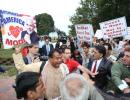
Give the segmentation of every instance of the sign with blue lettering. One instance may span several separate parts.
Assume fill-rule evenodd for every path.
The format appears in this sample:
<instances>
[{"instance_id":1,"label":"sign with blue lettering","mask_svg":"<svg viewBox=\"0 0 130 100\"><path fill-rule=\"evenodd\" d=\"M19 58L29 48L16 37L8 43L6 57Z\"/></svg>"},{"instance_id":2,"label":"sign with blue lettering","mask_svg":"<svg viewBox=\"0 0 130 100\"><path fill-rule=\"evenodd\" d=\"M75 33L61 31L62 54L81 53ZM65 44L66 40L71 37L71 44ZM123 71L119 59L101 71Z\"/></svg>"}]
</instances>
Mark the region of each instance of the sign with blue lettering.
<instances>
[{"instance_id":1,"label":"sign with blue lettering","mask_svg":"<svg viewBox=\"0 0 130 100\"><path fill-rule=\"evenodd\" d=\"M37 36L36 29L36 23L35 18L28 15L20 14L7 11L1 10L0 11L0 23L2 35L2 39L4 47L4 49L8 49L13 47L17 45L23 44L27 42L29 44L31 44L33 42L34 36ZM32 37L32 34L36 34L34 35Z\"/></svg>"}]
</instances>

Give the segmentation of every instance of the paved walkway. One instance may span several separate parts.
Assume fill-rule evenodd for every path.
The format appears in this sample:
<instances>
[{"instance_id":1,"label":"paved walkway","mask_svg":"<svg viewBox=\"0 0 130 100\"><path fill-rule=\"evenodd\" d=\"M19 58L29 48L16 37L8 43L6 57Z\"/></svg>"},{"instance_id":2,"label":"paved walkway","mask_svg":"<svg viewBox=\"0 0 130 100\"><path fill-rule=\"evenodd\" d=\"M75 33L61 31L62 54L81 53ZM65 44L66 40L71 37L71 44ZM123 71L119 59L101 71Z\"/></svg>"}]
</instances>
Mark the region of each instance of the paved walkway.
<instances>
[{"instance_id":1,"label":"paved walkway","mask_svg":"<svg viewBox=\"0 0 130 100\"><path fill-rule=\"evenodd\" d=\"M5 78L0 78L0 100L17 100L16 97L15 91L14 90L12 87L12 85L14 82L15 77L7 77Z\"/></svg>"}]
</instances>

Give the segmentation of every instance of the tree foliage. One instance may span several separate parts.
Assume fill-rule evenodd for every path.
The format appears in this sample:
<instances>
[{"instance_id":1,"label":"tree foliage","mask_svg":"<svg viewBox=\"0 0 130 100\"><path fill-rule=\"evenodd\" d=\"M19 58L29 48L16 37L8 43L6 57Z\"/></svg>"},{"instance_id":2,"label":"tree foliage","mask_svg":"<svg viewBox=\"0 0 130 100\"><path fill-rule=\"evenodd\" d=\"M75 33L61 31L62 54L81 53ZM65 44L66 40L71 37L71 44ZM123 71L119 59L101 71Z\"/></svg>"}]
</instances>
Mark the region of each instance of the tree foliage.
<instances>
[{"instance_id":1,"label":"tree foliage","mask_svg":"<svg viewBox=\"0 0 130 100\"><path fill-rule=\"evenodd\" d=\"M100 21L104 21L120 17L125 16L126 16L128 26L129 24L130 26L130 0L100 0L100 4L98 5L99 7L98 14L100 18Z\"/></svg>"},{"instance_id":2,"label":"tree foliage","mask_svg":"<svg viewBox=\"0 0 130 100\"><path fill-rule=\"evenodd\" d=\"M43 13L35 16L36 19L37 31L39 35L48 35L50 32L54 32L54 22L52 17L50 17L52 16L46 13Z\"/></svg>"},{"instance_id":3,"label":"tree foliage","mask_svg":"<svg viewBox=\"0 0 130 100\"><path fill-rule=\"evenodd\" d=\"M58 34L59 37L66 36L66 33L65 32L60 30L61 29L55 28L55 30Z\"/></svg>"},{"instance_id":4,"label":"tree foliage","mask_svg":"<svg viewBox=\"0 0 130 100\"><path fill-rule=\"evenodd\" d=\"M96 19L97 15L97 2L98 4L97 0L81 0L80 4L81 6L76 9L76 13L70 18L70 20L72 23L73 24L68 27L71 29L69 33L74 36L75 34L75 24L85 24L92 23L93 19Z\"/></svg>"},{"instance_id":5,"label":"tree foliage","mask_svg":"<svg viewBox=\"0 0 130 100\"><path fill-rule=\"evenodd\" d=\"M120 17L125 16L126 16L128 27L130 24L130 0L81 0L80 5L81 6L76 9L76 13L70 18L70 20L72 23L73 24L69 26L70 30L70 32L68 32L72 35L75 35L75 24L86 24L88 23L93 25L94 30L98 29L99 27L99 23L105 21Z\"/></svg>"}]
</instances>

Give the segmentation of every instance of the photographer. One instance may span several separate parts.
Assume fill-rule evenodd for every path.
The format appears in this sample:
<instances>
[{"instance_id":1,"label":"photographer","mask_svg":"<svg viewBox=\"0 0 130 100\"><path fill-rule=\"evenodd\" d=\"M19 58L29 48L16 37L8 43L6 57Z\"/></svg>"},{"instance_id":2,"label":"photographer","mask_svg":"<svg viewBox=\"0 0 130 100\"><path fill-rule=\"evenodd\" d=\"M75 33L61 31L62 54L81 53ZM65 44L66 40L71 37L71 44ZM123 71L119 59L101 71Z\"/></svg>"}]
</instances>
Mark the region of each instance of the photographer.
<instances>
[{"instance_id":1,"label":"photographer","mask_svg":"<svg viewBox=\"0 0 130 100\"><path fill-rule=\"evenodd\" d=\"M40 60L39 53L38 55L39 48L37 43L33 44L29 44L28 49L28 53L24 58L23 56L23 61L24 59L25 64L29 64L37 62L41 61Z\"/></svg>"},{"instance_id":2,"label":"photographer","mask_svg":"<svg viewBox=\"0 0 130 100\"><path fill-rule=\"evenodd\" d=\"M60 47L61 50L63 50L67 47L66 42L67 44L67 37L63 36L65 37L61 37L60 40L61 43L62 41L62 45Z\"/></svg>"}]
</instances>

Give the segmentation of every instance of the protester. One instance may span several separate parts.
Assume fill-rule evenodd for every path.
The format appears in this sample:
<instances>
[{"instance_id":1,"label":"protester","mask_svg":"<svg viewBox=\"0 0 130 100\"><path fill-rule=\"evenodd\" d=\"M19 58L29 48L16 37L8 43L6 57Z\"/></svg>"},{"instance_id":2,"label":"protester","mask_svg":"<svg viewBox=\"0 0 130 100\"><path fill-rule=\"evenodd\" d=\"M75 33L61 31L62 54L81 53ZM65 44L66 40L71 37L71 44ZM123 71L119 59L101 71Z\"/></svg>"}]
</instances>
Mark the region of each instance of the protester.
<instances>
[{"instance_id":1,"label":"protester","mask_svg":"<svg viewBox=\"0 0 130 100\"><path fill-rule=\"evenodd\" d=\"M86 80L85 79L83 76L75 73L71 73L73 74L70 74L61 82L60 87L61 96L62 100L104 100L104 99L98 92L94 86L92 85Z\"/></svg>"},{"instance_id":2,"label":"protester","mask_svg":"<svg viewBox=\"0 0 130 100\"><path fill-rule=\"evenodd\" d=\"M61 56L61 52L59 50L55 49L51 52L50 52L48 61L46 63L42 72L44 82L45 82L47 88L46 93L46 97L49 99L55 98L60 96L59 85L60 82L62 82L60 81L64 79L64 76L60 67L61 62L62 64L61 60L62 62Z\"/></svg>"},{"instance_id":3,"label":"protester","mask_svg":"<svg viewBox=\"0 0 130 100\"><path fill-rule=\"evenodd\" d=\"M15 49L15 53L12 54L15 66L18 72L19 73L28 71L39 72L44 68L42 67L44 67L42 63L44 62L39 61L41 62L37 62L29 64L25 64L25 63L23 59L23 57L21 53L21 49L20 48L22 47L16 47Z\"/></svg>"},{"instance_id":4,"label":"protester","mask_svg":"<svg viewBox=\"0 0 130 100\"><path fill-rule=\"evenodd\" d=\"M110 43L104 43L104 47L106 48L106 55L107 59L113 61L111 62L116 62L117 58L112 54L112 47Z\"/></svg>"},{"instance_id":5,"label":"protester","mask_svg":"<svg viewBox=\"0 0 130 100\"><path fill-rule=\"evenodd\" d=\"M16 77L16 86L14 87L16 92L17 98L17 99L21 99L23 98L25 100L39 100L41 98L45 99L44 98L43 96L45 95L46 87L42 80L42 78L41 78L39 73L33 72L24 72L20 74Z\"/></svg>"},{"instance_id":6,"label":"protester","mask_svg":"<svg viewBox=\"0 0 130 100\"><path fill-rule=\"evenodd\" d=\"M111 75L111 70L112 62L106 58L106 50L104 46L102 45L96 45L95 47L94 45L93 53L93 57L92 57L89 59L88 68L92 73L99 73L94 76L90 78L95 82L95 86L101 89L104 89L107 84L109 79L110 79Z\"/></svg>"},{"instance_id":7,"label":"protester","mask_svg":"<svg viewBox=\"0 0 130 100\"><path fill-rule=\"evenodd\" d=\"M76 61L70 58L71 57L71 53L70 48L66 47L63 51L63 55L62 56L63 62L67 65L69 72L70 73L71 73L77 70L78 69L82 71L83 72L85 72L92 76L97 74L98 73L93 73L86 68L84 67Z\"/></svg>"},{"instance_id":8,"label":"protester","mask_svg":"<svg viewBox=\"0 0 130 100\"><path fill-rule=\"evenodd\" d=\"M130 93L130 88L129 87L130 85L127 83L129 79L127 78L130 78L130 66L129 68L130 64L130 45L128 46L126 46L124 50L124 56L121 62L118 62L113 65L111 70L112 76L113 81L118 88L125 94L126 93Z\"/></svg>"},{"instance_id":9,"label":"protester","mask_svg":"<svg viewBox=\"0 0 130 100\"><path fill-rule=\"evenodd\" d=\"M83 42L82 45L83 53L82 51L82 56L83 60L82 64L84 67L88 67L89 58L91 57L90 53L89 52L90 45L86 42Z\"/></svg>"},{"instance_id":10,"label":"protester","mask_svg":"<svg viewBox=\"0 0 130 100\"><path fill-rule=\"evenodd\" d=\"M39 53L38 55L39 48L38 43L34 43L36 44L29 44L28 47L28 54L24 57L23 57L25 64L30 64L35 62L39 62L40 60L39 56L41 55Z\"/></svg>"},{"instance_id":11,"label":"protester","mask_svg":"<svg viewBox=\"0 0 130 100\"><path fill-rule=\"evenodd\" d=\"M71 58L73 59L82 65L82 57L79 51L77 49L75 50L74 51L72 54Z\"/></svg>"}]
</instances>

